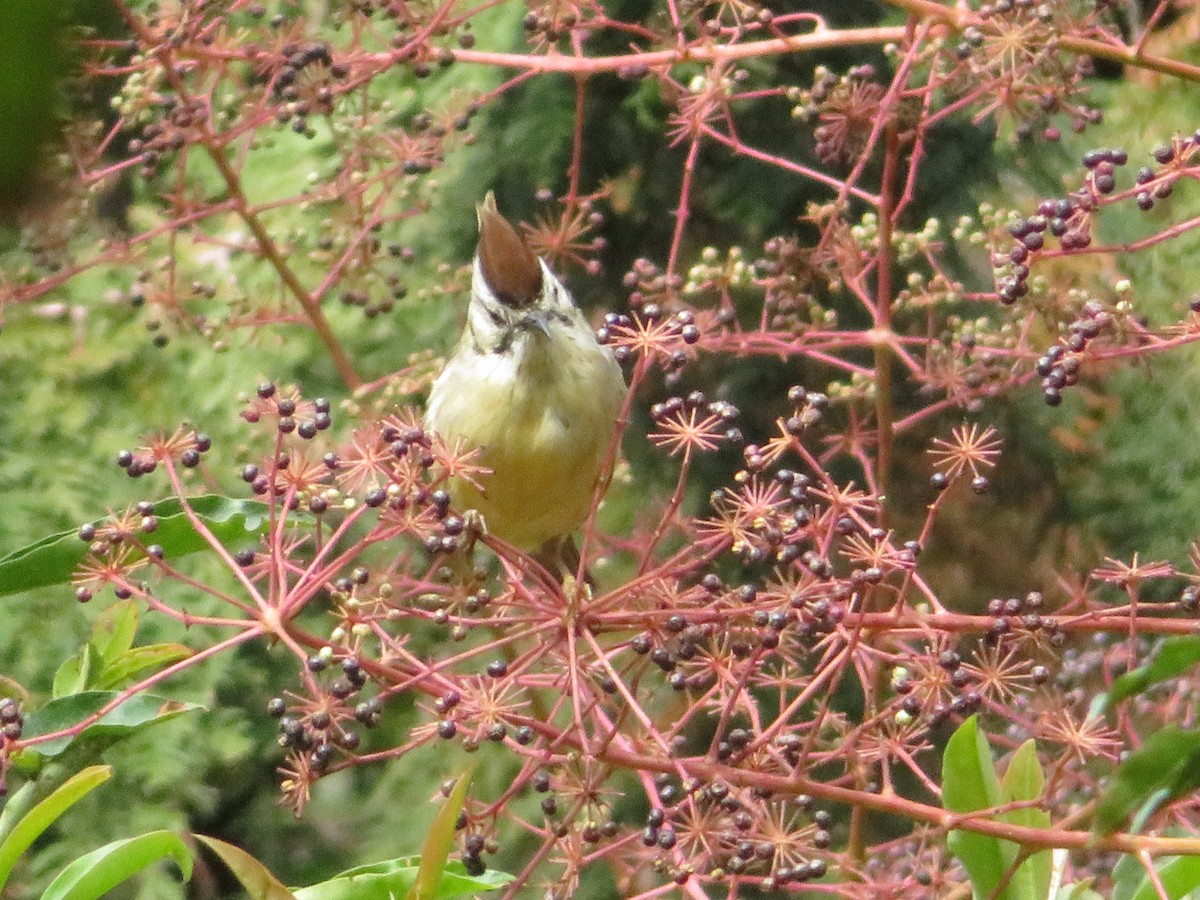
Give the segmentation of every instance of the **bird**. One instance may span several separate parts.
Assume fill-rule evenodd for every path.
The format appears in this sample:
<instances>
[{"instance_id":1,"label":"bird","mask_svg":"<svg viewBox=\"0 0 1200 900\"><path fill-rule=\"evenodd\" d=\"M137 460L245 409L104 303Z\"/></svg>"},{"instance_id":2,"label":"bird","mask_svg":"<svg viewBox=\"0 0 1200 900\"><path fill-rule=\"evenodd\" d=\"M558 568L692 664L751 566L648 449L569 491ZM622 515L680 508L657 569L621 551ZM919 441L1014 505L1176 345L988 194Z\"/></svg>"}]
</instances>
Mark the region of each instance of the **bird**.
<instances>
[{"instance_id":1,"label":"bird","mask_svg":"<svg viewBox=\"0 0 1200 900\"><path fill-rule=\"evenodd\" d=\"M556 576L574 575L579 560L572 533L587 519L601 482L607 478L606 460L626 393L624 377L611 349L601 344L564 285L498 209L493 191L477 207L479 237L472 268L471 292L462 336L432 386L424 424L450 446L479 453L474 462L489 471L472 478L453 477L447 486L454 509L477 515L483 531L529 553Z\"/></svg>"}]
</instances>

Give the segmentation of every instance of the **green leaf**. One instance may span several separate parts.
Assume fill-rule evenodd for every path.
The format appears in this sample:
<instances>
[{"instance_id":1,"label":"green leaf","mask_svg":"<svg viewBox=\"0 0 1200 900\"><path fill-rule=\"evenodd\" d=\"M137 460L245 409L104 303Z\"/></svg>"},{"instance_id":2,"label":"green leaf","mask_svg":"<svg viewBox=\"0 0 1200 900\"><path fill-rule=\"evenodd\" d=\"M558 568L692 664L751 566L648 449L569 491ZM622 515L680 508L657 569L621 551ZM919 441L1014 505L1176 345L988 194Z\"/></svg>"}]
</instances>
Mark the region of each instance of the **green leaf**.
<instances>
[{"instance_id":1,"label":"green leaf","mask_svg":"<svg viewBox=\"0 0 1200 900\"><path fill-rule=\"evenodd\" d=\"M978 730L977 717L973 715L963 722L949 740L943 757L943 803L948 810L965 813L997 806L1002 803L999 785L992 762L989 746L982 732Z\"/></svg>"},{"instance_id":2,"label":"green leaf","mask_svg":"<svg viewBox=\"0 0 1200 900\"><path fill-rule=\"evenodd\" d=\"M180 644L157 644L129 649L107 663L90 686L99 689L113 689L140 672L150 669L155 669L185 659L193 653L192 649Z\"/></svg>"},{"instance_id":3,"label":"green leaf","mask_svg":"<svg viewBox=\"0 0 1200 900\"><path fill-rule=\"evenodd\" d=\"M36 588L68 583L87 553L88 545L80 540L75 530L49 536L0 558L0 596L22 593ZM270 509L262 502L224 497L219 495L207 495L190 499L189 504L196 514L224 545L244 541L248 534L262 534ZM155 504L158 527L154 534L154 542L162 546L167 557L172 559L209 548L208 543L194 529L178 499L172 498Z\"/></svg>"},{"instance_id":4,"label":"green leaf","mask_svg":"<svg viewBox=\"0 0 1200 900\"><path fill-rule=\"evenodd\" d=\"M1003 802L1019 802L1040 800L1044 787L1044 774L1038 761L1035 742L1031 739L1022 744L1012 756L1000 785L1000 792ZM1031 827L1045 827L1051 824L1049 814L1034 807L1008 812L1002 817L1007 821Z\"/></svg>"},{"instance_id":5,"label":"green leaf","mask_svg":"<svg viewBox=\"0 0 1200 900\"><path fill-rule=\"evenodd\" d=\"M1187 897L1200 886L1200 856L1189 856L1157 860L1156 871L1166 891L1167 896L1181 899ZM1139 888L1133 894L1130 900L1159 900L1160 894L1146 874Z\"/></svg>"},{"instance_id":6,"label":"green leaf","mask_svg":"<svg viewBox=\"0 0 1200 900\"><path fill-rule=\"evenodd\" d=\"M1140 885L1145 876L1145 872L1137 858L1131 855L1125 854L1120 856L1116 863L1111 870L1111 878L1113 886L1112 895L1112 900L1129 900Z\"/></svg>"},{"instance_id":7,"label":"green leaf","mask_svg":"<svg viewBox=\"0 0 1200 900\"><path fill-rule=\"evenodd\" d=\"M416 881L408 895L408 900L430 900L434 897L454 841L455 828L474 770L472 766L458 778L446 801L442 806L430 828L422 847L420 866Z\"/></svg>"},{"instance_id":8,"label":"green leaf","mask_svg":"<svg viewBox=\"0 0 1200 900\"><path fill-rule=\"evenodd\" d=\"M106 665L109 661L132 647L138 623L138 604L133 598L115 602L98 615L93 625L90 641L91 646L98 656L101 663Z\"/></svg>"},{"instance_id":9,"label":"green leaf","mask_svg":"<svg viewBox=\"0 0 1200 900\"><path fill-rule=\"evenodd\" d=\"M78 736L64 736L30 747L25 751L45 757L56 757L75 741L84 738L99 738L109 743L186 712L204 708L195 704L177 702L149 694L138 694L129 698L87 728ZM53 700L26 717L22 738L27 739L67 729L96 712L119 696L119 692L89 691Z\"/></svg>"},{"instance_id":10,"label":"green leaf","mask_svg":"<svg viewBox=\"0 0 1200 900\"><path fill-rule=\"evenodd\" d=\"M93 766L76 773L46 798L36 805L18 822L0 845L0 894L18 858L43 832L77 801L111 777L112 771L109 766Z\"/></svg>"},{"instance_id":11,"label":"green leaf","mask_svg":"<svg viewBox=\"0 0 1200 900\"><path fill-rule=\"evenodd\" d=\"M1112 706L1129 697L1142 692L1154 684L1178 677L1200 662L1200 636L1174 636L1166 639L1159 644L1156 651L1147 663L1115 679L1107 697L1107 706Z\"/></svg>"},{"instance_id":12,"label":"green leaf","mask_svg":"<svg viewBox=\"0 0 1200 900\"><path fill-rule=\"evenodd\" d=\"M1044 790L1045 778L1037 756L1036 743L1029 739L1013 754L1000 785L1003 802L1026 802L1040 800ZM1051 850L1042 850L1032 854L1022 862L1009 884L1014 895L1032 900L1042 900L1048 896L1052 875L1053 862ZM1011 811L1000 816L1001 820L1013 824L1036 829L1048 829L1052 823L1049 812L1033 806Z\"/></svg>"},{"instance_id":13,"label":"green leaf","mask_svg":"<svg viewBox=\"0 0 1200 900\"><path fill-rule=\"evenodd\" d=\"M58 698L90 690L108 690L119 686L133 676L147 669L160 667L188 657L193 652L182 644L161 644L144 647L133 647L138 621L138 607L135 600L118 601L101 612L93 626L91 637L78 653L64 661L55 674L51 696Z\"/></svg>"},{"instance_id":14,"label":"green leaf","mask_svg":"<svg viewBox=\"0 0 1200 900\"><path fill-rule=\"evenodd\" d=\"M292 889L296 900L390 900L406 896L415 886L418 876L420 860L417 856L379 862L350 869L329 880L309 887ZM489 870L478 876L468 875L461 861L452 861L445 866L430 900L446 900L501 888L513 881L513 875Z\"/></svg>"},{"instance_id":15,"label":"green leaf","mask_svg":"<svg viewBox=\"0 0 1200 900\"><path fill-rule=\"evenodd\" d=\"M190 879L192 864L191 851L178 835L164 830L114 842L82 856L67 866L54 880L43 894L41 900L96 900L149 865L164 859L173 859L182 872L185 881Z\"/></svg>"},{"instance_id":16,"label":"green leaf","mask_svg":"<svg viewBox=\"0 0 1200 900\"><path fill-rule=\"evenodd\" d=\"M1098 803L1093 824L1093 832L1101 836L1111 834L1126 824L1136 812L1142 821L1163 805L1189 792L1200 785L1200 729L1183 730L1175 726L1168 726L1149 735L1141 747L1131 753L1115 772Z\"/></svg>"},{"instance_id":17,"label":"green leaf","mask_svg":"<svg viewBox=\"0 0 1200 900\"><path fill-rule=\"evenodd\" d=\"M86 689L91 675L93 652L90 644L85 644L78 653L66 659L59 667L55 674L52 685L52 697L58 698L80 693Z\"/></svg>"},{"instance_id":18,"label":"green leaf","mask_svg":"<svg viewBox=\"0 0 1200 900\"><path fill-rule=\"evenodd\" d=\"M958 813L967 813L999 806L1003 803L988 744L977 724L977 716L971 716L951 736L944 751L942 774L943 803L946 809ZM995 890L1016 858L1017 845L991 836L955 828L948 836L948 846L967 871L977 898L996 896L997 900L1013 900L1018 896L1007 889L996 895Z\"/></svg>"},{"instance_id":19,"label":"green leaf","mask_svg":"<svg viewBox=\"0 0 1200 900\"><path fill-rule=\"evenodd\" d=\"M194 838L214 852L227 866L246 890L252 900L295 900L295 895L290 891L260 862L242 849L218 839L194 833Z\"/></svg>"}]
</instances>

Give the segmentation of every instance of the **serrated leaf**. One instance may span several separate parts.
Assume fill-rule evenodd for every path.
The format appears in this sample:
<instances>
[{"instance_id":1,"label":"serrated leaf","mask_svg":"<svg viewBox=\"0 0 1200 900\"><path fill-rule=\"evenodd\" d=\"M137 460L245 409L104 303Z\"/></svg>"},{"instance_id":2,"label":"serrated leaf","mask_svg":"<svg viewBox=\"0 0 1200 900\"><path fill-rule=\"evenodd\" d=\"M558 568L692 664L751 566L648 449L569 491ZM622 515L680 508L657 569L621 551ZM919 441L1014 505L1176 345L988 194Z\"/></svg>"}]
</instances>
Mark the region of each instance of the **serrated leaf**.
<instances>
[{"instance_id":1,"label":"serrated leaf","mask_svg":"<svg viewBox=\"0 0 1200 900\"><path fill-rule=\"evenodd\" d=\"M1154 684L1178 677L1200 662L1200 636L1175 636L1166 639L1159 644L1153 655L1147 663L1115 679L1107 695L1107 705L1112 706L1131 696L1141 693Z\"/></svg>"},{"instance_id":2,"label":"serrated leaf","mask_svg":"<svg viewBox=\"0 0 1200 900\"><path fill-rule=\"evenodd\" d=\"M96 900L149 865L164 859L171 859L178 865L186 882L190 878L192 866L191 851L178 835L164 830L110 843L75 860L58 875L43 894L41 900Z\"/></svg>"},{"instance_id":3,"label":"serrated leaf","mask_svg":"<svg viewBox=\"0 0 1200 900\"><path fill-rule=\"evenodd\" d=\"M93 687L100 690L115 688L135 675L148 669L155 669L185 659L193 653L192 649L180 644L157 644L129 649L108 663L94 680Z\"/></svg>"},{"instance_id":4,"label":"serrated leaf","mask_svg":"<svg viewBox=\"0 0 1200 900\"><path fill-rule=\"evenodd\" d=\"M408 895L415 885L420 864L420 857L408 857L379 862L350 869L329 880L309 887L291 889L297 900L391 900ZM478 876L469 876L460 860L447 863L442 872L431 900L447 900L501 888L513 881L513 875L489 870Z\"/></svg>"},{"instance_id":5,"label":"serrated leaf","mask_svg":"<svg viewBox=\"0 0 1200 900\"><path fill-rule=\"evenodd\" d=\"M68 809L89 792L110 778L113 772L109 766L93 766L76 773L21 818L0 845L0 895L2 893L13 866L24 851L51 825Z\"/></svg>"},{"instance_id":6,"label":"serrated leaf","mask_svg":"<svg viewBox=\"0 0 1200 900\"><path fill-rule=\"evenodd\" d=\"M434 897L454 841L455 827L474 771L473 767L459 776L454 786L431 826L422 847L421 861L417 878L408 895L408 900L430 900Z\"/></svg>"},{"instance_id":7,"label":"serrated leaf","mask_svg":"<svg viewBox=\"0 0 1200 900\"><path fill-rule=\"evenodd\" d=\"M942 779L943 803L946 809L958 813L967 813L999 806L1003 802L986 738L978 728L976 716L970 716L955 732L948 741L943 757ZM956 828L950 832L947 839L948 846L967 871L976 897L996 896L997 900L1015 900L1007 888L996 895L995 891L1016 857L1017 845L991 836Z\"/></svg>"},{"instance_id":8,"label":"serrated leaf","mask_svg":"<svg viewBox=\"0 0 1200 900\"><path fill-rule=\"evenodd\" d=\"M186 712L204 708L196 704L182 703L149 694L137 694L127 699L77 736L65 736L28 747L25 751L45 757L57 756L75 741L85 737L106 739L109 743ZM22 738L28 739L67 729L95 713L119 696L119 692L101 691L88 691L53 700L26 717Z\"/></svg>"},{"instance_id":9,"label":"serrated leaf","mask_svg":"<svg viewBox=\"0 0 1200 900\"><path fill-rule=\"evenodd\" d=\"M1115 771L1098 803L1093 824L1093 832L1101 836L1110 834L1123 826L1136 812L1143 820L1163 805L1200 786L1200 729L1183 730L1175 726L1167 726L1149 735L1141 747L1131 753Z\"/></svg>"},{"instance_id":10,"label":"serrated leaf","mask_svg":"<svg viewBox=\"0 0 1200 900\"><path fill-rule=\"evenodd\" d=\"M295 900L295 895L290 891L260 862L242 849L218 839L194 833L194 838L214 852L226 865L245 889L252 900Z\"/></svg>"},{"instance_id":11,"label":"serrated leaf","mask_svg":"<svg viewBox=\"0 0 1200 900\"><path fill-rule=\"evenodd\" d=\"M138 623L138 604L132 599L116 601L98 615L93 625L89 643L96 653L101 664L106 666L110 659L114 658L132 647Z\"/></svg>"},{"instance_id":12,"label":"serrated leaf","mask_svg":"<svg viewBox=\"0 0 1200 900\"><path fill-rule=\"evenodd\" d=\"M49 536L0 558L0 596L12 595L55 584L67 584L89 549L74 530ZM263 502L213 495L191 498L188 505L223 544L244 541L248 535L262 533L270 510ZM154 542L162 546L167 557L173 559L206 549L210 546L193 528L177 497L155 503L158 527L154 534Z\"/></svg>"}]
</instances>

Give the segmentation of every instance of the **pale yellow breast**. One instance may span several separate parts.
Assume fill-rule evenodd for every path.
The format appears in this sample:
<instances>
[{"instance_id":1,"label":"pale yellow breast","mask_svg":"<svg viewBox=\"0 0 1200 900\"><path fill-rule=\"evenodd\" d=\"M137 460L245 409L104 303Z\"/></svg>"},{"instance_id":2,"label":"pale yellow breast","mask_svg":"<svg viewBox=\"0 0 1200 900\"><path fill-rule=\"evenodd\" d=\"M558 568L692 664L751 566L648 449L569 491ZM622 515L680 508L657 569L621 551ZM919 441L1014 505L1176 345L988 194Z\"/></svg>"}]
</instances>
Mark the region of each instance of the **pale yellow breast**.
<instances>
[{"instance_id":1,"label":"pale yellow breast","mask_svg":"<svg viewBox=\"0 0 1200 900\"><path fill-rule=\"evenodd\" d=\"M460 481L449 486L456 508L479 510L490 532L524 549L535 549L548 540L572 532L583 522L589 510L625 390L620 370L608 351L596 343L589 332L556 329L551 337L528 336L518 352L482 353L461 346L435 384L427 413L427 425L448 440L461 439L467 446L480 448L479 462L493 471L480 479L482 492Z\"/></svg>"}]
</instances>

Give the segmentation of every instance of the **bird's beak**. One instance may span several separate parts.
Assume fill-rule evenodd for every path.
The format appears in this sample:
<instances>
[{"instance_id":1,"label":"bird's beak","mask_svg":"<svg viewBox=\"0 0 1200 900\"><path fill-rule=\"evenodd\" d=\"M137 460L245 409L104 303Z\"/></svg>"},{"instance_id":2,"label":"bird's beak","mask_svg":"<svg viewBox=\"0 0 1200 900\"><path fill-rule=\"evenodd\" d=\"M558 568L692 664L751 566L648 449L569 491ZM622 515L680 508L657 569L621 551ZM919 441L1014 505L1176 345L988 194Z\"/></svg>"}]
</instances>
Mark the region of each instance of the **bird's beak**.
<instances>
[{"instance_id":1,"label":"bird's beak","mask_svg":"<svg viewBox=\"0 0 1200 900\"><path fill-rule=\"evenodd\" d=\"M517 323L517 327L526 331L535 331L546 337L550 337L550 319L546 311L541 309L535 309L522 316Z\"/></svg>"}]
</instances>

